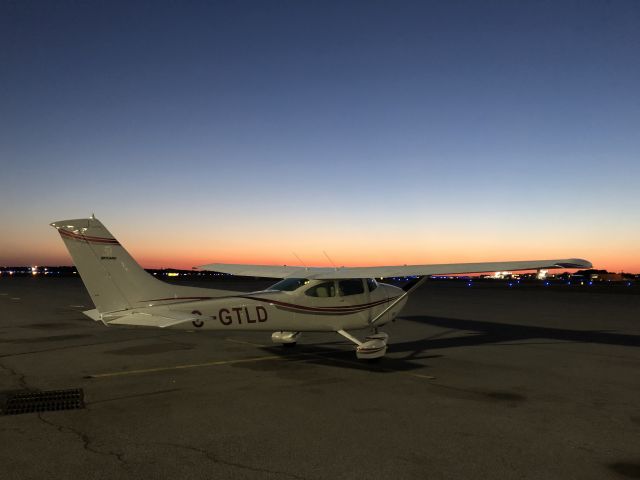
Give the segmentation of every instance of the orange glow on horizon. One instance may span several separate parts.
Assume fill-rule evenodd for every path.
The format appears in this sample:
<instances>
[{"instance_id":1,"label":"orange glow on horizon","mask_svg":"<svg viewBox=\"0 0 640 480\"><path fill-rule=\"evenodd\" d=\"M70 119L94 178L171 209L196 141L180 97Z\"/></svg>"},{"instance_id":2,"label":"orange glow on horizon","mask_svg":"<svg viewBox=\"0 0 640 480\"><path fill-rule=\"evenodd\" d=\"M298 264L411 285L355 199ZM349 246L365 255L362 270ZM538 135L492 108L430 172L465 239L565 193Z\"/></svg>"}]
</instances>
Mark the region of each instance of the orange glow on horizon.
<instances>
[{"instance_id":1,"label":"orange glow on horizon","mask_svg":"<svg viewBox=\"0 0 640 480\"><path fill-rule=\"evenodd\" d=\"M333 267L322 252L326 250L336 266L354 266L459 263L579 257L591 261L596 269L605 269L612 272L640 273L640 252L632 238L615 239L606 243L600 238L583 239L579 236L558 236L550 233L547 238L530 238L524 234L514 235L481 232L471 235L455 232L413 232L405 234L382 232L374 236L364 232L345 232L343 236L329 232L267 231L260 237L240 235L233 231L223 237L201 232L187 235L179 231L156 232L137 229L121 235L116 231L116 237L135 259L145 268L159 268L166 267L184 269L210 263L225 263L302 266L296 255L301 258L306 266ZM49 235L26 235L10 232L2 240L0 251L0 265L13 266L46 265L71 265L72 261L63 243L54 231ZM9 257L6 252L20 252Z\"/></svg>"},{"instance_id":2,"label":"orange glow on horizon","mask_svg":"<svg viewBox=\"0 0 640 480\"><path fill-rule=\"evenodd\" d=\"M268 255L263 256L253 255L241 256L243 255L218 256L214 258L206 255L196 255L192 254L188 256L174 255L168 256L143 255L134 257L142 267L151 269L170 268L189 270L196 266L212 263L303 266L294 258L284 256ZM439 258L432 257L425 259L418 256L407 256L405 260L400 261L396 258L370 256L372 257L360 257L358 261L348 262L336 262L336 266L364 267L382 265L470 263L488 261L530 260L534 258L530 256L504 257L484 257L480 256L470 259L466 254L463 259L458 256ZM593 268L607 270L611 272L640 273L640 262L627 262L623 259L604 258L593 256L584 256L593 263ZM8 266L27 266L36 262L27 260L37 259L38 264L54 266L73 265L69 255L52 257L38 256L31 256L23 260L9 261L3 260L1 265ZM318 258L305 262L304 266L321 267L334 267L326 259Z\"/></svg>"}]
</instances>

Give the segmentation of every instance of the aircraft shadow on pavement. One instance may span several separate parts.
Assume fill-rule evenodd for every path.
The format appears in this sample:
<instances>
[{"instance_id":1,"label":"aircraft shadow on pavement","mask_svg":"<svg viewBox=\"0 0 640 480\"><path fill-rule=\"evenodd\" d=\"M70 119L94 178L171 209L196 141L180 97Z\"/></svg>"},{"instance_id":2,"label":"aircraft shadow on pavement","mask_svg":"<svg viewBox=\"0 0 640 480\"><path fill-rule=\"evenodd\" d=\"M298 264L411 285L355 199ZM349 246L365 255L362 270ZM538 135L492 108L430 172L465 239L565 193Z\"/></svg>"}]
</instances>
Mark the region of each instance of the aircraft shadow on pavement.
<instances>
[{"instance_id":1,"label":"aircraft shadow on pavement","mask_svg":"<svg viewBox=\"0 0 640 480\"><path fill-rule=\"evenodd\" d=\"M408 316L401 319L448 329L425 338L401 342L394 342L392 337L389 344L388 355L378 362L372 363L355 359L355 352L342 342L328 342L320 344L299 344L296 348L286 349L279 346L262 347L268 353L290 359L297 362L302 361L315 364L340 366L359 370L386 373L397 371L408 371L425 368L426 364L415 361L441 357L442 355L429 353L434 350L459 347L518 342L538 340L548 343L562 341L640 347L640 335L615 333L601 330L574 330L462 319L426 316Z\"/></svg>"},{"instance_id":2,"label":"aircraft shadow on pavement","mask_svg":"<svg viewBox=\"0 0 640 480\"><path fill-rule=\"evenodd\" d=\"M401 371L408 371L425 368L425 365L403 359L387 356L377 361L356 360L354 348L348 344L337 342L329 342L322 344L300 344L290 350L279 346L267 346L261 348L272 355L277 355L295 362L303 362L326 366L331 366L378 373L391 373ZM421 359L434 358L441 355L429 355L421 357ZM389 348L391 352L394 345L389 344ZM348 346L348 350L343 349Z\"/></svg>"},{"instance_id":3,"label":"aircraft shadow on pavement","mask_svg":"<svg viewBox=\"0 0 640 480\"><path fill-rule=\"evenodd\" d=\"M418 358L420 353L428 350L479 345L490 343L497 343L516 342L528 340L539 340L562 341L640 347L640 335L624 334L601 330L575 330L503 323L452 318L425 316L408 316L401 319L444 328L452 330L457 330L465 334L457 336L442 338L429 338L392 344L389 350L415 352L406 359Z\"/></svg>"}]
</instances>

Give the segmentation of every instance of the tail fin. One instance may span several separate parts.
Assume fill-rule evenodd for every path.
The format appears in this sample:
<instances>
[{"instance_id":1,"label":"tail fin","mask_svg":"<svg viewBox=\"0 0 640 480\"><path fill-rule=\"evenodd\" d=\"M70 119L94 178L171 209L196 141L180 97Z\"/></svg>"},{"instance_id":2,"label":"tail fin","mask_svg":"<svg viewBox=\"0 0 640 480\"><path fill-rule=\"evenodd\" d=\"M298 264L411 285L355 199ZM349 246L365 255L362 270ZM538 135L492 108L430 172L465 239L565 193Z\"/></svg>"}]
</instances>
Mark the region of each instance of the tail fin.
<instances>
[{"instance_id":1,"label":"tail fin","mask_svg":"<svg viewBox=\"0 0 640 480\"><path fill-rule=\"evenodd\" d=\"M192 293L196 290L214 293L214 290L200 289L170 285L155 278L144 270L131 256L104 226L99 220L93 216L89 218L57 221L51 224L60 234L97 309L100 314L140 307L146 302L176 298L178 290Z\"/></svg>"}]
</instances>

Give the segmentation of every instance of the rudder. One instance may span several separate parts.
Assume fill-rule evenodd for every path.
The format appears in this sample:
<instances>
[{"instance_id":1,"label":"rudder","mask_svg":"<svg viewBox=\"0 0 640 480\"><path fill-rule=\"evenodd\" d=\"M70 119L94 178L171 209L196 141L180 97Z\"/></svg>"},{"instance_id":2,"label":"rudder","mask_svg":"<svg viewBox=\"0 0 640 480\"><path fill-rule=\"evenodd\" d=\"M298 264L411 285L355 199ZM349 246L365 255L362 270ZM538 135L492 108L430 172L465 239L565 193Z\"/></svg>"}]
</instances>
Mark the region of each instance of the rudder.
<instances>
[{"instance_id":1,"label":"rudder","mask_svg":"<svg viewBox=\"0 0 640 480\"><path fill-rule=\"evenodd\" d=\"M139 265L99 220L93 216L89 218L57 221L51 224L60 234L97 309L100 314L134 308L144 302L149 300L174 296L179 288L160 281L149 274Z\"/></svg>"}]
</instances>

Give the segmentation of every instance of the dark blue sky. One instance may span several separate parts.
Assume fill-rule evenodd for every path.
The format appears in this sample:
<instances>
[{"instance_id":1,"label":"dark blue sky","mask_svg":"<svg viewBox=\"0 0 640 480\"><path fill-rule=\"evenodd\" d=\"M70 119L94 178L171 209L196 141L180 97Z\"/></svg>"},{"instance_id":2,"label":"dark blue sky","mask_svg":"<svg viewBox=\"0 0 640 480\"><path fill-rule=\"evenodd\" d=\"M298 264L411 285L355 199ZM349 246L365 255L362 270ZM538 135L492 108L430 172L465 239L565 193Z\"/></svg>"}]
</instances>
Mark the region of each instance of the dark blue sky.
<instances>
[{"instance_id":1,"label":"dark blue sky","mask_svg":"<svg viewBox=\"0 0 640 480\"><path fill-rule=\"evenodd\" d=\"M412 260L447 261L459 250L475 259L500 256L496 243L507 234L523 249L507 249L508 256L535 255L542 239L543 253L566 253L607 259L613 253L631 263L640 245L640 1L465 2L285 2L2 2L0 9L0 157L2 164L2 221L46 239L28 246L9 233L0 247L0 262L43 251L61 253L42 225L61 216L78 217L95 211L104 221L134 235L142 215L149 223L145 234L157 241L168 216L177 229L206 223L208 235L224 226L225 238L238 238L250 223L265 236L269 252L281 247L281 255L326 244L347 256L374 235L379 244L361 255L360 262L396 257L396 233ZM256 236L247 244L259 258L268 256ZM225 251L225 240L217 236L207 254ZM478 239L471 244L455 243L471 234ZM558 230L579 231L558 239ZM529 239L532 228L539 233L535 243Z\"/></svg>"}]
</instances>

